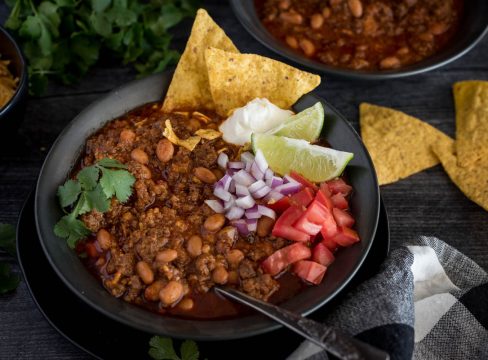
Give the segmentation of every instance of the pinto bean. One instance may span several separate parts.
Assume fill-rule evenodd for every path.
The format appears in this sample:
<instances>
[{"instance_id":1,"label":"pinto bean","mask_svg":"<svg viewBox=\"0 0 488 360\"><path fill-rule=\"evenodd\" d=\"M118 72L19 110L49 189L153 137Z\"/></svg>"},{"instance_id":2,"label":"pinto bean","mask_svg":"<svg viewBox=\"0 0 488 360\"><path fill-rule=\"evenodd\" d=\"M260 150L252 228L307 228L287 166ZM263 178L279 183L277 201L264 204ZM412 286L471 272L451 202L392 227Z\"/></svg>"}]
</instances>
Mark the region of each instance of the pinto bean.
<instances>
[{"instance_id":1,"label":"pinto bean","mask_svg":"<svg viewBox=\"0 0 488 360\"><path fill-rule=\"evenodd\" d=\"M133 143L136 137L136 135L133 131L128 129L123 129L125 130L122 130L119 136L119 140L122 142L129 143Z\"/></svg>"},{"instance_id":2,"label":"pinto bean","mask_svg":"<svg viewBox=\"0 0 488 360\"><path fill-rule=\"evenodd\" d=\"M237 268L239 264L244 258L244 254L241 250L235 249L228 251L226 255L226 258L230 266L234 268Z\"/></svg>"},{"instance_id":3,"label":"pinto bean","mask_svg":"<svg viewBox=\"0 0 488 360\"><path fill-rule=\"evenodd\" d=\"M191 257L195 257L199 256L202 252L202 239L201 237L197 235L192 235L187 241L186 248Z\"/></svg>"},{"instance_id":4,"label":"pinto bean","mask_svg":"<svg viewBox=\"0 0 488 360\"><path fill-rule=\"evenodd\" d=\"M222 285L227 283L228 279L228 275L229 275L226 269L222 266L219 266L215 268L212 273L212 279L215 283L220 284Z\"/></svg>"},{"instance_id":5,"label":"pinto bean","mask_svg":"<svg viewBox=\"0 0 488 360\"><path fill-rule=\"evenodd\" d=\"M302 38L304 39L300 39L299 44L301 49L302 49L306 56L310 56L309 57L314 55L316 50L315 46L312 41L308 40L310 39Z\"/></svg>"},{"instance_id":6,"label":"pinto bean","mask_svg":"<svg viewBox=\"0 0 488 360\"><path fill-rule=\"evenodd\" d=\"M149 264L144 261L139 261L136 265L136 271L139 276L145 284L149 284L153 283L154 279L154 273Z\"/></svg>"},{"instance_id":7,"label":"pinto bean","mask_svg":"<svg viewBox=\"0 0 488 360\"><path fill-rule=\"evenodd\" d=\"M172 143L167 139L163 139L158 142L156 149L156 154L158 158L161 162L168 162L173 157L174 153L174 147Z\"/></svg>"},{"instance_id":8,"label":"pinto bean","mask_svg":"<svg viewBox=\"0 0 488 360\"><path fill-rule=\"evenodd\" d=\"M278 5L279 9L282 10L287 10L291 5L291 0L281 0Z\"/></svg>"},{"instance_id":9,"label":"pinto bean","mask_svg":"<svg viewBox=\"0 0 488 360\"><path fill-rule=\"evenodd\" d=\"M239 282L239 276L237 271L233 270L228 272L228 283L233 284L238 284Z\"/></svg>"},{"instance_id":10,"label":"pinto bean","mask_svg":"<svg viewBox=\"0 0 488 360\"><path fill-rule=\"evenodd\" d=\"M111 235L107 230L102 228L97 233L97 241L101 249L106 250L110 249L112 242L112 237Z\"/></svg>"},{"instance_id":11,"label":"pinto bean","mask_svg":"<svg viewBox=\"0 0 488 360\"><path fill-rule=\"evenodd\" d=\"M397 57L391 56L383 59L380 63L380 67L383 69L390 69L395 68L400 66L400 61Z\"/></svg>"},{"instance_id":12,"label":"pinto bean","mask_svg":"<svg viewBox=\"0 0 488 360\"><path fill-rule=\"evenodd\" d=\"M362 16L363 12L363 6L360 0L348 0L348 6L351 13L354 17L359 18Z\"/></svg>"},{"instance_id":13,"label":"pinto bean","mask_svg":"<svg viewBox=\"0 0 488 360\"><path fill-rule=\"evenodd\" d=\"M137 149L132 150L131 154L131 158L141 164L147 165L149 162L149 158L146 152L143 150L139 148L135 148Z\"/></svg>"},{"instance_id":14,"label":"pinto bean","mask_svg":"<svg viewBox=\"0 0 488 360\"><path fill-rule=\"evenodd\" d=\"M160 280L157 280L147 287L146 288L144 292L144 296L146 300L153 301L158 301L159 299L159 293L164 286L164 282Z\"/></svg>"},{"instance_id":15,"label":"pinto bean","mask_svg":"<svg viewBox=\"0 0 488 360\"><path fill-rule=\"evenodd\" d=\"M434 23L430 26L430 32L434 35L440 35L446 31L448 27L446 23L438 22Z\"/></svg>"},{"instance_id":16,"label":"pinto bean","mask_svg":"<svg viewBox=\"0 0 488 360\"><path fill-rule=\"evenodd\" d=\"M283 12L278 16L284 21L290 23L294 25L299 25L303 23L303 16L297 12L287 11L288 12Z\"/></svg>"},{"instance_id":17,"label":"pinto bean","mask_svg":"<svg viewBox=\"0 0 488 360\"><path fill-rule=\"evenodd\" d=\"M316 13L312 15L310 19L310 24L313 29L317 29L321 28L324 22L324 18L320 13Z\"/></svg>"},{"instance_id":18,"label":"pinto bean","mask_svg":"<svg viewBox=\"0 0 488 360\"><path fill-rule=\"evenodd\" d=\"M289 46L294 49L298 49L299 46L298 41L295 36L287 35L285 39L285 40L288 45Z\"/></svg>"},{"instance_id":19,"label":"pinto bean","mask_svg":"<svg viewBox=\"0 0 488 360\"><path fill-rule=\"evenodd\" d=\"M157 253L156 257L156 261L165 263L166 262L170 262L176 259L178 255L178 253L176 250L172 249L166 249Z\"/></svg>"},{"instance_id":20,"label":"pinto bean","mask_svg":"<svg viewBox=\"0 0 488 360\"><path fill-rule=\"evenodd\" d=\"M204 167L196 167L194 171L196 177L201 181L208 184L212 184L216 182L217 178L214 173L210 170Z\"/></svg>"},{"instance_id":21,"label":"pinto bean","mask_svg":"<svg viewBox=\"0 0 488 360\"><path fill-rule=\"evenodd\" d=\"M164 287L160 290L159 295L160 300L163 305L168 306L173 304L179 301L183 294L184 288L182 284L178 281L172 280Z\"/></svg>"},{"instance_id":22,"label":"pinto bean","mask_svg":"<svg viewBox=\"0 0 488 360\"><path fill-rule=\"evenodd\" d=\"M275 222L273 219L266 216L263 216L258 220L257 225L257 232L258 236L263 237L264 237L270 234Z\"/></svg>"},{"instance_id":23,"label":"pinto bean","mask_svg":"<svg viewBox=\"0 0 488 360\"><path fill-rule=\"evenodd\" d=\"M330 17L331 13L331 9L328 7L324 7L322 11L322 15L324 19L326 19Z\"/></svg>"},{"instance_id":24,"label":"pinto bean","mask_svg":"<svg viewBox=\"0 0 488 360\"><path fill-rule=\"evenodd\" d=\"M194 305L194 301L190 298L183 298L178 304L178 308L184 311L189 311L193 309Z\"/></svg>"},{"instance_id":25,"label":"pinto bean","mask_svg":"<svg viewBox=\"0 0 488 360\"><path fill-rule=\"evenodd\" d=\"M206 230L213 232L215 232L221 229L225 223L225 218L223 214L213 214L206 219L203 225Z\"/></svg>"},{"instance_id":26,"label":"pinto bean","mask_svg":"<svg viewBox=\"0 0 488 360\"><path fill-rule=\"evenodd\" d=\"M141 164L140 173L142 179L150 179L152 178L152 174L150 169L146 166Z\"/></svg>"}]
</instances>

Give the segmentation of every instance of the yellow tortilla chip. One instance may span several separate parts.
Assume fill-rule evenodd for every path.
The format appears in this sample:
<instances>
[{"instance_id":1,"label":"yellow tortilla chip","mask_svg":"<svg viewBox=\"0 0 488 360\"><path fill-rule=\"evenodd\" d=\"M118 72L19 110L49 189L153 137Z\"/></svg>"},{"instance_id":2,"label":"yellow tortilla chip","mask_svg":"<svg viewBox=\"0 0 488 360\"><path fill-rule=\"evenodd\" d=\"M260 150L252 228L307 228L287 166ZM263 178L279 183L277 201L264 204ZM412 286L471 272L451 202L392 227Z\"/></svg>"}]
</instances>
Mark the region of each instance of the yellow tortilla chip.
<instances>
[{"instance_id":1,"label":"yellow tortilla chip","mask_svg":"<svg viewBox=\"0 0 488 360\"><path fill-rule=\"evenodd\" d=\"M200 129L195 132L195 135L197 135L207 140L213 140L222 136L222 135L223 134L218 131L211 129Z\"/></svg>"},{"instance_id":2,"label":"yellow tortilla chip","mask_svg":"<svg viewBox=\"0 0 488 360\"><path fill-rule=\"evenodd\" d=\"M204 52L209 46L232 52L239 52L232 42L226 35L222 29L215 23L205 10L199 8L194 22L191 33L184 51L179 61L164 101L162 109L165 112L170 112L175 110L200 109L214 110L214 106L209 87Z\"/></svg>"},{"instance_id":3,"label":"yellow tortilla chip","mask_svg":"<svg viewBox=\"0 0 488 360\"><path fill-rule=\"evenodd\" d=\"M453 88L456 110L456 147L457 157L459 165L465 167L470 166L482 159L488 159L488 81L463 81L455 84Z\"/></svg>"},{"instance_id":4,"label":"yellow tortilla chip","mask_svg":"<svg viewBox=\"0 0 488 360\"><path fill-rule=\"evenodd\" d=\"M451 179L466 196L486 210L488 211L488 161L480 161L469 168L458 166L459 161L455 154L456 150L456 146L453 140L448 141L441 141L433 145L433 150L440 160L445 170Z\"/></svg>"},{"instance_id":5,"label":"yellow tortilla chip","mask_svg":"<svg viewBox=\"0 0 488 360\"><path fill-rule=\"evenodd\" d=\"M317 87L321 81L320 76L305 72L275 60L252 54L237 54L210 47L205 53L210 89L217 113L222 116L226 116L230 110L244 105L255 98L265 98L281 108L288 109L303 95Z\"/></svg>"},{"instance_id":6,"label":"yellow tortilla chip","mask_svg":"<svg viewBox=\"0 0 488 360\"><path fill-rule=\"evenodd\" d=\"M166 126L163 132L163 136L165 137L171 142L176 145L178 145L184 147L190 151L193 151L196 146L197 146L201 139L199 136L193 136L183 140L178 138L173 129L170 121L169 119L164 122Z\"/></svg>"},{"instance_id":7,"label":"yellow tortilla chip","mask_svg":"<svg viewBox=\"0 0 488 360\"><path fill-rule=\"evenodd\" d=\"M448 136L426 123L399 111L369 104L363 102L360 106L360 124L362 138L372 158L377 173L379 184L382 185L394 182L431 167L440 162L431 149L432 144L441 141L452 141Z\"/></svg>"}]
</instances>

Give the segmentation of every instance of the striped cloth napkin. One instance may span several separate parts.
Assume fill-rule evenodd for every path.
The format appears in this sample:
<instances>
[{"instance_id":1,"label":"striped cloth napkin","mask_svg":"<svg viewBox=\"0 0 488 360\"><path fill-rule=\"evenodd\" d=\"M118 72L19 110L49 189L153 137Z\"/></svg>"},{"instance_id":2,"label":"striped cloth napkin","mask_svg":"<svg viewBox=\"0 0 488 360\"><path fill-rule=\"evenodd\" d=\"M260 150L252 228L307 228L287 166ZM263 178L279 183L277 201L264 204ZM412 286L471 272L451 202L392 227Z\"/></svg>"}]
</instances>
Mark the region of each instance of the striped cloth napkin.
<instances>
[{"instance_id":1,"label":"striped cloth napkin","mask_svg":"<svg viewBox=\"0 0 488 360\"><path fill-rule=\"evenodd\" d=\"M324 322L340 329L362 340L387 351L392 359L447 359L451 360L488 359L488 274L469 258L437 238L423 236L412 243L393 251L377 275L354 289L337 308L334 312L328 315ZM289 356L288 360L308 359L313 360L328 360L327 354L311 342L305 341Z\"/></svg>"}]
</instances>

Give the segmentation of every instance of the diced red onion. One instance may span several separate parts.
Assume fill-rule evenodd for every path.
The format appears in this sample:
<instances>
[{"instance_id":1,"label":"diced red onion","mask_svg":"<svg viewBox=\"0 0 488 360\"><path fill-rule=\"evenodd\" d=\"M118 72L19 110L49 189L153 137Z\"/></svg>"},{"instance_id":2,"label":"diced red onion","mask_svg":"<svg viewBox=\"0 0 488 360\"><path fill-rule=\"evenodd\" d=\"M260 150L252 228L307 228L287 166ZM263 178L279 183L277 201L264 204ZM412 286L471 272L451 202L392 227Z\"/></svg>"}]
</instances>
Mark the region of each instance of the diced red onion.
<instances>
[{"instance_id":1,"label":"diced red onion","mask_svg":"<svg viewBox=\"0 0 488 360\"><path fill-rule=\"evenodd\" d=\"M274 173L273 172L269 167L265 172L264 177L267 180L273 178Z\"/></svg>"},{"instance_id":2,"label":"diced red onion","mask_svg":"<svg viewBox=\"0 0 488 360\"><path fill-rule=\"evenodd\" d=\"M252 193L253 193L267 185L265 183L263 180L258 180L248 187L248 190Z\"/></svg>"},{"instance_id":3,"label":"diced red onion","mask_svg":"<svg viewBox=\"0 0 488 360\"><path fill-rule=\"evenodd\" d=\"M214 190L213 194L220 199L225 201L229 201L231 197L231 196L230 192L229 192L222 187L220 186L216 186Z\"/></svg>"},{"instance_id":4,"label":"diced red onion","mask_svg":"<svg viewBox=\"0 0 488 360\"><path fill-rule=\"evenodd\" d=\"M259 167L256 162L254 162L251 167L251 171L250 171L252 175L256 180L260 180L264 178L264 172L259 169Z\"/></svg>"},{"instance_id":5,"label":"diced red onion","mask_svg":"<svg viewBox=\"0 0 488 360\"><path fill-rule=\"evenodd\" d=\"M228 201L224 201L224 210L226 211L235 206L236 197L235 196L231 194L230 199Z\"/></svg>"},{"instance_id":6,"label":"diced red onion","mask_svg":"<svg viewBox=\"0 0 488 360\"><path fill-rule=\"evenodd\" d=\"M233 180L238 184L246 186L249 186L255 182L255 180L249 173L244 170L241 170L239 171L233 175Z\"/></svg>"},{"instance_id":7,"label":"diced red onion","mask_svg":"<svg viewBox=\"0 0 488 360\"><path fill-rule=\"evenodd\" d=\"M271 185L270 187L274 189L275 188L278 186L282 185L284 181L283 180L282 178L275 176L273 176L271 180Z\"/></svg>"},{"instance_id":8,"label":"diced red onion","mask_svg":"<svg viewBox=\"0 0 488 360\"><path fill-rule=\"evenodd\" d=\"M246 163L250 163L254 162L255 158L253 154L249 152L245 152L241 154L241 161L245 162Z\"/></svg>"},{"instance_id":9,"label":"diced red onion","mask_svg":"<svg viewBox=\"0 0 488 360\"><path fill-rule=\"evenodd\" d=\"M263 198L265 196L272 190L271 188L265 185L265 186L258 190L254 192L252 192L252 196L257 199Z\"/></svg>"},{"instance_id":10,"label":"diced red onion","mask_svg":"<svg viewBox=\"0 0 488 360\"><path fill-rule=\"evenodd\" d=\"M251 170L251 169L253 162L247 162L245 166L245 170L248 172L252 171Z\"/></svg>"},{"instance_id":11,"label":"diced red onion","mask_svg":"<svg viewBox=\"0 0 488 360\"><path fill-rule=\"evenodd\" d=\"M260 171L264 173L268 168L269 166L261 150L258 150L255 155L255 160L254 160L258 167Z\"/></svg>"},{"instance_id":12,"label":"diced red onion","mask_svg":"<svg viewBox=\"0 0 488 360\"><path fill-rule=\"evenodd\" d=\"M236 189L236 185L234 180L231 180L229 188L228 192L229 191L231 193L235 193Z\"/></svg>"},{"instance_id":13,"label":"diced red onion","mask_svg":"<svg viewBox=\"0 0 488 360\"><path fill-rule=\"evenodd\" d=\"M266 201L271 204L276 202L282 198L284 197L284 195L277 191L273 190L263 199Z\"/></svg>"},{"instance_id":14,"label":"diced red onion","mask_svg":"<svg viewBox=\"0 0 488 360\"><path fill-rule=\"evenodd\" d=\"M237 172L241 170L235 169L227 169L226 174L227 174L232 177L233 177L233 175L237 173Z\"/></svg>"},{"instance_id":15,"label":"diced red onion","mask_svg":"<svg viewBox=\"0 0 488 360\"><path fill-rule=\"evenodd\" d=\"M244 215L245 211L245 210L239 207L235 206L234 206L230 208L225 215L226 218L230 220L235 220L239 219Z\"/></svg>"},{"instance_id":16,"label":"diced red onion","mask_svg":"<svg viewBox=\"0 0 488 360\"><path fill-rule=\"evenodd\" d=\"M216 187L222 187L224 190L229 191L230 184L232 180L232 178L230 175L226 174L216 183Z\"/></svg>"},{"instance_id":17,"label":"diced red onion","mask_svg":"<svg viewBox=\"0 0 488 360\"><path fill-rule=\"evenodd\" d=\"M243 185L237 184L236 185L236 194L239 196L245 196L250 195L250 193L248 189L249 188Z\"/></svg>"},{"instance_id":18,"label":"diced red onion","mask_svg":"<svg viewBox=\"0 0 488 360\"><path fill-rule=\"evenodd\" d=\"M255 206L245 211L245 215L247 219L257 219L262 216L261 215L258 210L258 206L256 204Z\"/></svg>"},{"instance_id":19,"label":"diced red onion","mask_svg":"<svg viewBox=\"0 0 488 360\"><path fill-rule=\"evenodd\" d=\"M241 208L246 209L252 208L255 204L255 201L251 195L249 195L239 198L235 201L235 205Z\"/></svg>"},{"instance_id":20,"label":"diced red onion","mask_svg":"<svg viewBox=\"0 0 488 360\"><path fill-rule=\"evenodd\" d=\"M268 178L270 179L266 179L265 182L266 186L271 187L272 183L272 178Z\"/></svg>"},{"instance_id":21,"label":"diced red onion","mask_svg":"<svg viewBox=\"0 0 488 360\"><path fill-rule=\"evenodd\" d=\"M238 219L240 220L235 220L231 221L231 225L235 227L236 227L240 234L247 236L249 233L248 226L246 220L242 219Z\"/></svg>"},{"instance_id":22,"label":"diced red onion","mask_svg":"<svg viewBox=\"0 0 488 360\"><path fill-rule=\"evenodd\" d=\"M219 200L205 200L205 202L214 212L218 213L222 213L224 212L224 208L222 202Z\"/></svg>"},{"instance_id":23,"label":"diced red onion","mask_svg":"<svg viewBox=\"0 0 488 360\"><path fill-rule=\"evenodd\" d=\"M292 183L299 184L299 182L294 179L290 176L289 175L285 175L283 178L285 184L288 183Z\"/></svg>"},{"instance_id":24,"label":"diced red onion","mask_svg":"<svg viewBox=\"0 0 488 360\"><path fill-rule=\"evenodd\" d=\"M295 193L299 191L302 187L302 185L298 183L293 183L289 182L282 185L276 187L273 189L284 195L294 194Z\"/></svg>"},{"instance_id":25,"label":"diced red onion","mask_svg":"<svg viewBox=\"0 0 488 360\"><path fill-rule=\"evenodd\" d=\"M262 205L258 205L258 211L262 216L266 216L273 219L276 219L276 215L275 211L270 208L267 207Z\"/></svg>"},{"instance_id":26,"label":"diced red onion","mask_svg":"<svg viewBox=\"0 0 488 360\"><path fill-rule=\"evenodd\" d=\"M231 169L244 169L245 165L245 163L243 162L228 162L228 168Z\"/></svg>"},{"instance_id":27,"label":"diced red onion","mask_svg":"<svg viewBox=\"0 0 488 360\"><path fill-rule=\"evenodd\" d=\"M257 219L248 219L244 221L247 223L247 228L249 232L255 232L257 229Z\"/></svg>"},{"instance_id":28,"label":"diced red onion","mask_svg":"<svg viewBox=\"0 0 488 360\"><path fill-rule=\"evenodd\" d=\"M229 160L227 153L221 152L218 157L217 161L218 165L224 169L228 168L227 167L227 164Z\"/></svg>"}]
</instances>

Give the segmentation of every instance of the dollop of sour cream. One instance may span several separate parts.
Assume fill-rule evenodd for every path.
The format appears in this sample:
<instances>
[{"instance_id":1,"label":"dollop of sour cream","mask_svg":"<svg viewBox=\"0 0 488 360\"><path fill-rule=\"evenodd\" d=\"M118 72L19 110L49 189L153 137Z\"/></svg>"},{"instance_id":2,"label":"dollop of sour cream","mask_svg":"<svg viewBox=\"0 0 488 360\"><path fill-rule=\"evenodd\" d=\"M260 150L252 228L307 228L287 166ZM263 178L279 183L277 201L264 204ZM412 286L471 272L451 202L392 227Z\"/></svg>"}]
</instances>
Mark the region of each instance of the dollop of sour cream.
<instances>
[{"instance_id":1,"label":"dollop of sour cream","mask_svg":"<svg viewBox=\"0 0 488 360\"><path fill-rule=\"evenodd\" d=\"M256 98L248 103L244 106L235 110L229 118L220 125L219 130L223 134L223 138L226 142L238 145L243 145L251 141L251 133L265 133L280 126L288 118L293 114L291 111L282 109L278 107L265 98Z\"/></svg>"}]
</instances>

